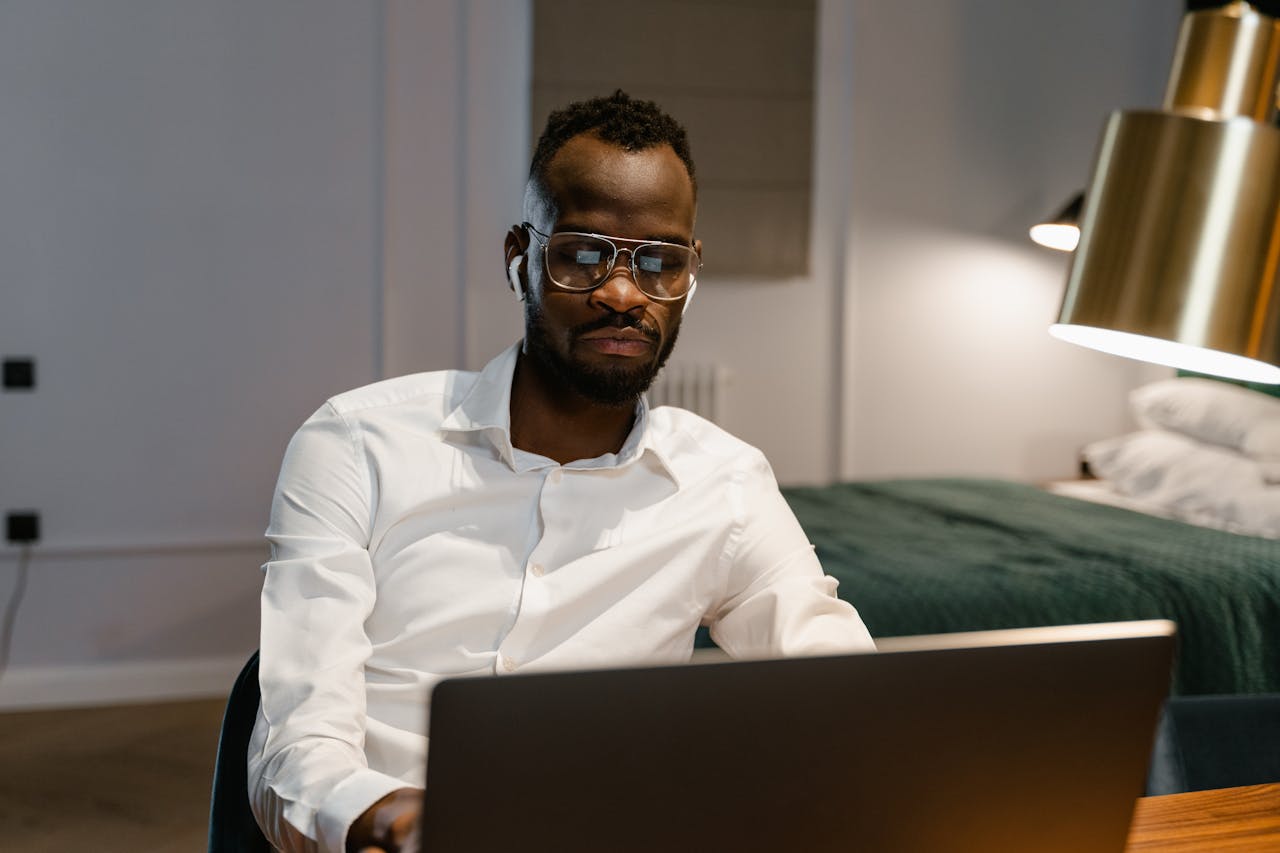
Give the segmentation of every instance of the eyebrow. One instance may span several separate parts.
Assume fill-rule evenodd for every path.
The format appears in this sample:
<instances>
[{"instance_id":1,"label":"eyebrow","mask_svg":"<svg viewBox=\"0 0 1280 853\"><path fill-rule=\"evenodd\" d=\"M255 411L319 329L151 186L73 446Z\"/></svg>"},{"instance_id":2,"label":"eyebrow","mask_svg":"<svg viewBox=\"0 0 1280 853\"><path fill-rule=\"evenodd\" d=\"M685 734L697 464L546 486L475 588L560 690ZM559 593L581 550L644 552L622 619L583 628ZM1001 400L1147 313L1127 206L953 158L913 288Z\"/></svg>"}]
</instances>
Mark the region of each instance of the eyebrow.
<instances>
[{"instance_id":1,"label":"eyebrow","mask_svg":"<svg viewBox=\"0 0 1280 853\"><path fill-rule=\"evenodd\" d=\"M661 235L652 234L642 238L624 238L606 234L576 223L568 222L553 228L552 233L571 232L593 234L631 242L664 242L691 248L693 242L692 237L686 241L683 236L672 234Z\"/></svg>"}]
</instances>

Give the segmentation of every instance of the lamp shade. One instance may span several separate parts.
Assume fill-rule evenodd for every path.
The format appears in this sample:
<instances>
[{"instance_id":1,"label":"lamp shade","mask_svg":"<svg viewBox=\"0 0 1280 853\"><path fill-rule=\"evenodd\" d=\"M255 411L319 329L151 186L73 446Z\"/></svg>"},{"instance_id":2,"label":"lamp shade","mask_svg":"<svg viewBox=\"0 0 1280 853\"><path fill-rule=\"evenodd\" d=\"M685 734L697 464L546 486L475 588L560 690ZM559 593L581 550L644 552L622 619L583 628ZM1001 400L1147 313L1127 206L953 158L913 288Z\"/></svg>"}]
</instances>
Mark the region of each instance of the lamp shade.
<instances>
[{"instance_id":1,"label":"lamp shade","mask_svg":"<svg viewBox=\"0 0 1280 853\"><path fill-rule=\"evenodd\" d=\"M1280 131L1274 125L1274 98L1269 115L1258 103L1257 89L1275 92L1275 50L1280 47L1280 26L1240 3L1223 9L1189 15L1185 21L1164 111L1114 112L1105 126L1081 219L1081 240L1073 257L1059 320L1049 331L1056 337L1104 351L1209 374L1280 385L1280 338L1275 289L1280 246ZM1270 75L1265 83L1242 79L1240 68ZM1231 37L1238 40L1235 64L1228 44ZM1196 74L1196 86L1180 78Z\"/></svg>"},{"instance_id":2,"label":"lamp shade","mask_svg":"<svg viewBox=\"0 0 1280 853\"><path fill-rule=\"evenodd\" d=\"M1053 216L1031 227L1029 233L1032 240L1045 247L1061 251L1073 251L1078 245L1080 234L1079 224L1084 198L1082 192L1076 194Z\"/></svg>"}]
</instances>

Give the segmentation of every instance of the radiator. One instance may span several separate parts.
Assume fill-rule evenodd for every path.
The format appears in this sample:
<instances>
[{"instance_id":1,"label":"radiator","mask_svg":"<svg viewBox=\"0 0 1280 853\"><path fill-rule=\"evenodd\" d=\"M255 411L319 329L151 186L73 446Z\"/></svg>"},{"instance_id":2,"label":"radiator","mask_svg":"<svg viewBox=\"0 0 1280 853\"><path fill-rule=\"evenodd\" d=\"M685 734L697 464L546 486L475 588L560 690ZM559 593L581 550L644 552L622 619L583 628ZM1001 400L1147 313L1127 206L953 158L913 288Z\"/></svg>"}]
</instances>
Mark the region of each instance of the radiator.
<instances>
[{"instance_id":1,"label":"radiator","mask_svg":"<svg viewBox=\"0 0 1280 853\"><path fill-rule=\"evenodd\" d=\"M726 389L730 381L730 373L727 368L714 364L668 363L656 379L647 395L650 405L654 407L666 405L687 409L711 421L720 423L725 414Z\"/></svg>"}]
</instances>

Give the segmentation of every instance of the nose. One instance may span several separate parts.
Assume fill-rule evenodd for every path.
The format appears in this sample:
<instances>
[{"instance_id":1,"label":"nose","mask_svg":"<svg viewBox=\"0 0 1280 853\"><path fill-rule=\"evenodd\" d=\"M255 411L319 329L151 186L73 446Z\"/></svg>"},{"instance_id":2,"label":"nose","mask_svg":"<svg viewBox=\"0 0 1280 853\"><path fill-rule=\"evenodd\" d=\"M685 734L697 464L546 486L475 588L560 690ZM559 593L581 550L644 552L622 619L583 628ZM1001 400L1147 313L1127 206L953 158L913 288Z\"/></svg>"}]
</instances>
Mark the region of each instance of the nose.
<instances>
[{"instance_id":1,"label":"nose","mask_svg":"<svg viewBox=\"0 0 1280 853\"><path fill-rule=\"evenodd\" d=\"M624 250L619 252L613 268L603 283L591 292L592 302L607 308L616 313L629 313L647 306L649 299L639 288L633 276L630 265L631 257L627 251L625 263L623 256Z\"/></svg>"}]
</instances>

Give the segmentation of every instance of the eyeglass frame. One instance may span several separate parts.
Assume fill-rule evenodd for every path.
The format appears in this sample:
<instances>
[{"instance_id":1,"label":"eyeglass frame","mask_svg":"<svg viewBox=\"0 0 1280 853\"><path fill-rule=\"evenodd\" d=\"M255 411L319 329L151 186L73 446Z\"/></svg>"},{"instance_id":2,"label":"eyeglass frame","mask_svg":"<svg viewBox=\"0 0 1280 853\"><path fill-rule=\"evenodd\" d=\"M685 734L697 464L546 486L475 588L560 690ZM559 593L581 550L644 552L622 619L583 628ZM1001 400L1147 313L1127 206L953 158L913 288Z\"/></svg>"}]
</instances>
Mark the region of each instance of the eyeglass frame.
<instances>
[{"instance_id":1,"label":"eyeglass frame","mask_svg":"<svg viewBox=\"0 0 1280 853\"><path fill-rule=\"evenodd\" d=\"M675 302L690 297L696 287L697 274L703 266L700 254L691 246L659 240L642 240L616 237L590 232L567 231L545 234L526 221L520 225L533 234L542 250L543 268L552 284L563 291L573 293L589 293L604 285L615 272L619 252L626 251L629 256L627 268L636 287L649 299L661 302ZM607 270L598 282L586 288L576 288L563 285L550 276L547 252L550 239L558 234L599 239L609 244L613 251ZM698 261L690 275L689 287L683 294L673 297L666 297L650 294L639 286L640 279L635 260L635 251L651 245L662 246L674 246L690 251ZM640 244L633 248L617 245L626 242Z\"/></svg>"}]
</instances>

